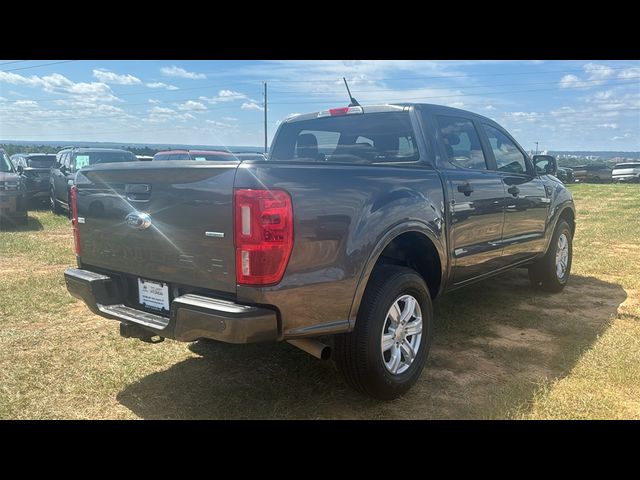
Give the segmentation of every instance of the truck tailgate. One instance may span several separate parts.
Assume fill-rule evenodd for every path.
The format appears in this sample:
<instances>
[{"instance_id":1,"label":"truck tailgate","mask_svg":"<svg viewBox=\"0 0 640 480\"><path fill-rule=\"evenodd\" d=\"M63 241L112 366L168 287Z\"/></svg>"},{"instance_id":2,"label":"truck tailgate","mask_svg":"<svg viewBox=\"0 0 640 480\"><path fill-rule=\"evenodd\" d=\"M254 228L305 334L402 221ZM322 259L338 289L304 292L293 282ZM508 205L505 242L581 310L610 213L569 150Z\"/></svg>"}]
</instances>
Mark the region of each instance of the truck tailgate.
<instances>
[{"instance_id":1,"label":"truck tailgate","mask_svg":"<svg viewBox=\"0 0 640 480\"><path fill-rule=\"evenodd\" d=\"M77 179L77 200L82 263L148 279L233 293L236 288L233 231L233 189L235 173L239 162L183 162L126 163L94 166L82 170Z\"/></svg>"}]
</instances>

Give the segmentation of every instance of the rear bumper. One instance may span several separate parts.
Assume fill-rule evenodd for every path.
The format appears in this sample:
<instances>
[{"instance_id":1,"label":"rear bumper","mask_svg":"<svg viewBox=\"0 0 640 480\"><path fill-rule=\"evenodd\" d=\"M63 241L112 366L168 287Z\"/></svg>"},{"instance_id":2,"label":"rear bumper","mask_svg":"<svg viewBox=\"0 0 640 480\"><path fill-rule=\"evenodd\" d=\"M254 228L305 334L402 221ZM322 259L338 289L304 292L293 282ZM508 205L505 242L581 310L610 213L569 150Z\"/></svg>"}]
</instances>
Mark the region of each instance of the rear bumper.
<instances>
[{"instance_id":1,"label":"rear bumper","mask_svg":"<svg viewBox=\"0 0 640 480\"><path fill-rule=\"evenodd\" d=\"M123 300L124 296L120 285L109 276L95 273L87 270L71 268L64 273L67 288L71 295L84 301L93 312L104 317L117 320L126 325L133 325L157 336L188 342L203 338L208 338L229 343L249 343L278 340L278 323L275 311L265 308L238 304L201 295L189 294L175 298L171 303L169 317L154 314L125 305Z\"/></svg>"},{"instance_id":2,"label":"rear bumper","mask_svg":"<svg viewBox=\"0 0 640 480\"><path fill-rule=\"evenodd\" d=\"M27 214L27 210L26 201L24 193L20 191L21 192L0 192L0 217L17 218L26 218Z\"/></svg>"},{"instance_id":3,"label":"rear bumper","mask_svg":"<svg viewBox=\"0 0 640 480\"><path fill-rule=\"evenodd\" d=\"M640 174L628 174L624 175L614 176L612 178L614 182L632 182L639 181L640 179Z\"/></svg>"}]
</instances>

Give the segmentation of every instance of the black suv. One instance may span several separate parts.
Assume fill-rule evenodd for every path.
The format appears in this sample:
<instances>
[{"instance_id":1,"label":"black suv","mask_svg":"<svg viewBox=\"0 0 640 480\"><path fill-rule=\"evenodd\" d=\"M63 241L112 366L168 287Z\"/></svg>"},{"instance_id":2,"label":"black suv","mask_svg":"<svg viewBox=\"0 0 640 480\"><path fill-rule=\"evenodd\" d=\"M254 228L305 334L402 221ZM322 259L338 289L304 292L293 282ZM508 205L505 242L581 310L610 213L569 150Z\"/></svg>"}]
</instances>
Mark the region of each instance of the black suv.
<instances>
[{"instance_id":1,"label":"black suv","mask_svg":"<svg viewBox=\"0 0 640 480\"><path fill-rule=\"evenodd\" d=\"M16 154L11 156L11 160L17 172L23 175L25 183L26 193L27 200L37 200L46 202L49 196L49 186L50 170L55 162L56 154L32 153L29 154Z\"/></svg>"},{"instance_id":2,"label":"black suv","mask_svg":"<svg viewBox=\"0 0 640 480\"><path fill-rule=\"evenodd\" d=\"M137 157L131 152L119 149L89 148L68 148L60 151L56 156L55 163L51 169L50 180L50 198L51 208L54 213L58 214L62 213L63 209L69 211L70 199L70 189L74 182L76 172L85 166L103 163L126 162L137 162Z\"/></svg>"}]
</instances>

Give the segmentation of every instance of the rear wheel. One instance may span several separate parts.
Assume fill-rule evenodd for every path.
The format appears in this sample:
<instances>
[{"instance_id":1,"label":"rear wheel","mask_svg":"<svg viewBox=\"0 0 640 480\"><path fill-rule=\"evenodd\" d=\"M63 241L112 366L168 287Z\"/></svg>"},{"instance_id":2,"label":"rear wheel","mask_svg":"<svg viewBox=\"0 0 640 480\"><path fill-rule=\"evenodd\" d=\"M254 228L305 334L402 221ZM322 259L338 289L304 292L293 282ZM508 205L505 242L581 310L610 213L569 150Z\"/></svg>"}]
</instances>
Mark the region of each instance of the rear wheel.
<instances>
[{"instance_id":1,"label":"rear wheel","mask_svg":"<svg viewBox=\"0 0 640 480\"><path fill-rule=\"evenodd\" d=\"M335 360L348 385L362 392L379 399L393 399L407 392L420 376L428 355L431 343L433 318L431 298L424 280L413 269L397 266L380 266L374 272L364 296L353 333L337 336L335 344Z\"/></svg>"},{"instance_id":2,"label":"rear wheel","mask_svg":"<svg viewBox=\"0 0 640 480\"><path fill-rule=\"evenodd\" d=\"M62 209L60 204L56 198L54 189L52 188L50 191L50 202L51 210L54 214L58 215L62 214Z\"/></svg>"},{"instance_id":3,"label":"rear wheel","mask_svg":"<svg viewBox=\"0 0 640 480\"><path fill-rule=\"evenodd\" d=\"M548 250L544 256L534 264L529 267L529 276L532 286L541 290L554 293L561 291L566 284L569 278L572 260L572 232L568 223L564 220L560 220L557 225L551 240Z\"/></svg>"}]
</instances>

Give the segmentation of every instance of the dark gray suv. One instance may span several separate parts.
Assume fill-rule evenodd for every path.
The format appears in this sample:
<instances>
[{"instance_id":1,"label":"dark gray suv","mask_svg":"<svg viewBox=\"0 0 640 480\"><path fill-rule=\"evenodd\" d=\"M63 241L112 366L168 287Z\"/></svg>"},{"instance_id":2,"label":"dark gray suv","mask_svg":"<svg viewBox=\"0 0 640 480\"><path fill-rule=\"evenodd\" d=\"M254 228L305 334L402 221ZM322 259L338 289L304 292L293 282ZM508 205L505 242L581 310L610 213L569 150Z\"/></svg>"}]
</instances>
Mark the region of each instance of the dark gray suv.
<instances>
[{"instance_id":1,"label":"dark gray suv","mask_svg":"<svg viewBox=\"0 0 640 480\"><path fill-rule=\"evenodd\" d=\"M131 152L119 149L89 148L69 148L61 150L56 156L56 160L51 169L50 181L50 202L52 211L57 214L61 214L65 209L70 213L70 189L74 182L76 172L82 168L87 166L105 163L124 162L138 162L137 157Z\"/></svg>"}]
</instances>

